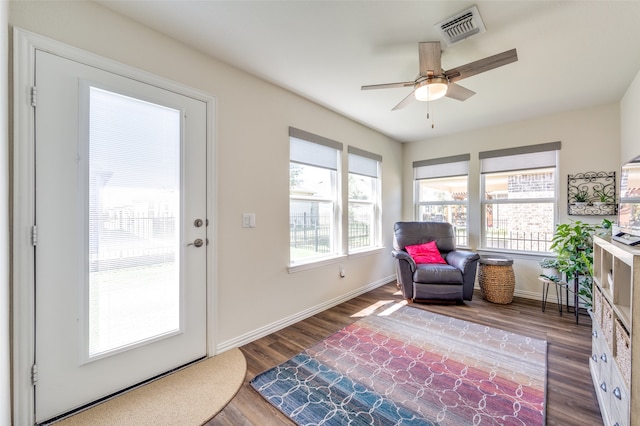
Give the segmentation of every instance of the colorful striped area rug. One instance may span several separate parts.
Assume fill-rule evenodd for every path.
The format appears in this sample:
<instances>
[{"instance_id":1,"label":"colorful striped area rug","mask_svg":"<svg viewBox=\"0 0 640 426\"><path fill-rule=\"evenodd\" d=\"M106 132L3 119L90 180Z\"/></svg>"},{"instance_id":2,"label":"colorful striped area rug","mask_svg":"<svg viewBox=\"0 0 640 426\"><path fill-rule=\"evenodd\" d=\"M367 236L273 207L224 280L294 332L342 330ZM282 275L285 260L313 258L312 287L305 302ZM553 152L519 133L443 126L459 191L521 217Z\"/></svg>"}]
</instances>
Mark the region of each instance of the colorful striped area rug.
<instances>
[{"instance_id":1,"label":"colorful striped area rug","mask_svg":"<svg viewBox=\"0 0 640 426\"><path fill-rule=\"evenodd\" d=\"M255 377L250 383L263 397L299 425L543 425L545 421L546 371L547 354L546 341L508 332L498 329L436 314L416 308L402 306L395 310L366 316L285 362Z\"/></svg>"}]
</instances>

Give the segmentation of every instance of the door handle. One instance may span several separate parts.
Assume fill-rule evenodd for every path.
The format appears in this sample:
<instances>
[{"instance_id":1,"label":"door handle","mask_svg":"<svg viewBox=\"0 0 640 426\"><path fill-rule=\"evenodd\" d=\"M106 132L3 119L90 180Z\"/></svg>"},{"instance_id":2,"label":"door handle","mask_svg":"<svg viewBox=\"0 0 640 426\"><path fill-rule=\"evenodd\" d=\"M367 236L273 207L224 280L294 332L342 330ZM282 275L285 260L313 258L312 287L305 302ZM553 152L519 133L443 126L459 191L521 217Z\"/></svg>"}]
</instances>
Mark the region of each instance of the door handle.
<instances>
[{"instance_id":1,"label":"door handle","mask_svg":"<svg viewBox=\"0 0 640 426\"><path fill-rule=\"evenodd\" d=\"M186 246L192 246L199 247L203 246L204 242L202 239L198 238L199 239L194 240L194 242L186 244L188 245Z\"/></svg>"}]
</instances>

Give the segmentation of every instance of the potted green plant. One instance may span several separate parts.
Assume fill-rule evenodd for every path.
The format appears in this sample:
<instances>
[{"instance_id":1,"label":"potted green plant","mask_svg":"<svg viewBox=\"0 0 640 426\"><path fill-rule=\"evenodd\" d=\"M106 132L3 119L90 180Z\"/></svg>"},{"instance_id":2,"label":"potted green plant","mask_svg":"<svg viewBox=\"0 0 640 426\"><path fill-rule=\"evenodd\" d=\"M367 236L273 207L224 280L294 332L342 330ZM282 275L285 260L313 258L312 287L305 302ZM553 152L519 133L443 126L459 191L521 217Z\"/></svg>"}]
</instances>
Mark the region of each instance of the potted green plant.
<instances>
[{"instance_id":1,"label":"potted green plant","mask_svg":"<svg viewBox=\"0 0 640 426\"><path fill-rule=\"evenodd\" d=\"M600 237L601 236L606 236L611 234L613 222L609 219L603 218L599 228L603 230L599 232Z\"/></svg>"},{"instance_id":2,"label":"potted green plant","mask_svg":"<svg viewBox=\"0 0 640 426\"><path fill-rule=\"evenodd\" d=\"M575 192L573 194L573 199L576 205L581 205L586 204L588 203L590 198L589 194L588 189L584 188L577 188Z\"/></svg>"},{"instance_id":3,"label":"potted green plant","mask_svg":"<svg viewBox=\"0 0 640 426\"><path fill-rule=\"evenodd\" d=\"M545 278L554 281L560 281L559 263L557 259L545 258L539 262L543 272L539 275Z\"/></svg>"},{"instance_id":4,"label":"potted green plant","mask_svg":"<svg viewBox=\"0 0 640 426\"><path fill-rule=\"evenodd\" d=\"M557 225L551 244L550 249L557 254L558 270L566 275L567 282L578 279L578 294L588 309L591 305L592 301L591 287L592 283L593 251L593 235L601 229L605 231L598 233L603 234L610 232L612 222L604 218L600 224L591 224L580 221L573 221L570 223Z\"/></svg>"},{"instance_id":5,"label":"potted green plant","mask_svg":"<svg viewBox=\"0 0 640 426\"><path fill-rule=\"evenodd\" d=\"M612 201L612 197L605 192L603 188L594 187L593 191L595 198L593 202L594 205L602 205L610 203Z\"/></svg>"}]
</instances>

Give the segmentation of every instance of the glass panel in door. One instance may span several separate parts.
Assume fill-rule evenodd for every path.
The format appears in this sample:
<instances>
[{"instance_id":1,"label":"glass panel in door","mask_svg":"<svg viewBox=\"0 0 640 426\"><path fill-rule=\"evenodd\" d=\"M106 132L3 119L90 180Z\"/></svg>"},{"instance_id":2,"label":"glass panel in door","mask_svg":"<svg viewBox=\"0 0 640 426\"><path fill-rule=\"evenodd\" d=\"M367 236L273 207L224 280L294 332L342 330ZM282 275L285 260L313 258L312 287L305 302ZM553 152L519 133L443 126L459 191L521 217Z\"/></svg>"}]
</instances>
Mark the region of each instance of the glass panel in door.
<instances>
[{"instance_id":1,"label":"glass panel in door","mask_svg":"<svg viewBox=\"0 0 640 426\"><path fill-rule=\"evenodd\" d=\"M90 87L89 183L89 221L88 244L89 248L88 293L88 359L177 332L180 327L179 237L180 203L180 111L97 88Z\"/></svg>"}]
</instances>

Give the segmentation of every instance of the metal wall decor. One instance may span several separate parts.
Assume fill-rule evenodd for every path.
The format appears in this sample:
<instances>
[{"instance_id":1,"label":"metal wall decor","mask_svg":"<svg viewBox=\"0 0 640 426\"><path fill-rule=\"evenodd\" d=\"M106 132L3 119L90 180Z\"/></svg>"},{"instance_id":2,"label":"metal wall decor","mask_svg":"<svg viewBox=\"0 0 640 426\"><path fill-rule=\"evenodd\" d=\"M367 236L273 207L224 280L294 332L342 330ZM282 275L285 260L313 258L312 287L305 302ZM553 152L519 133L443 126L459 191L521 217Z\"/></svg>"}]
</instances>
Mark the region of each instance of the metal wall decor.
<instances>
[{"instance_id":1,"label":"metal wall decor","mask_svg":"<svg viewBox=\"0 0 640 426\"><path fill-rule=\"evenodd\" d=\"M616 189L616 173L615 172L590 172L580 173L573 175L568 175L567 195L568 199L568 215L581 215L588 216L593 215L608 216L617 214Z\"/></svg>"}]
</instances>

